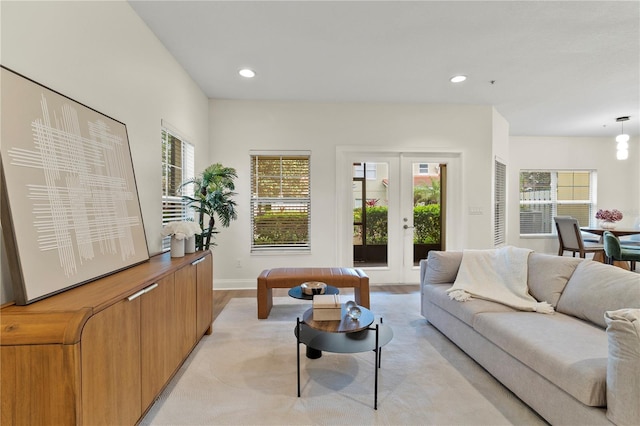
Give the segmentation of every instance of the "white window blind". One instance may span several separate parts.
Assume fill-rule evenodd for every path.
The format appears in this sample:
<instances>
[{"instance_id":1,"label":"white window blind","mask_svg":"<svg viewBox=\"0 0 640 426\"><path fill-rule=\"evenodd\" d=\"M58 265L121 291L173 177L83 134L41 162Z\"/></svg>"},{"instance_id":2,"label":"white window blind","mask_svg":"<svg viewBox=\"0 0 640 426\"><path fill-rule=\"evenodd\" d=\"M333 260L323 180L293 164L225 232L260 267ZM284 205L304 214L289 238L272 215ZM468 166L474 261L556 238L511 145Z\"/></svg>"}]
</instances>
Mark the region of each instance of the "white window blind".
<instances>
[{"instance_id":1,"label":"white window blind","mask_svg":"<svg viewBox=\"0 0 640 426\"><path fill-rule=\"evenodd\" d=\"M494 187L495 197L494 224L494 246L497 247L506 244L506 165L495 159L495 189Z\"/></svg>"},{"instance_id":2,"label":"white window blind","mask_svg":"<svg viewBox=\"0 0 640 426\"><path fill-rule=\"evenodd\" d=\"M180 221L188 219L193 219L193 213L192 209L188 209L182 199L182 195L192 195L193 191L192 184L181 188L183 182L194 177L194 172L195 154L193 145L185 141L173 132L163 127L161 131L162 147L162 221L163 225L168 222L175 221ZM170 239L168 237L163 239L162 250L169 250Z\"/></svg>"},{"instance_id":3,"label":"white window blind","mask_svg":"<svg viewBox=\"0 0 640 426\"><path fill-rule=\"evenodd\" d=\"M595 192L596 173L592 171L558 170L521 170L520 175L520 234L524 235L551 234L556 234L553 217L558 216L570 216L576 218L581 226L588 226L594 214L595 202L594 196Z\"/></svg>"},{"instance_id":4,"label":"white window blind","mask_svg":"<svg viewBox=\"0 0 640 426\"><path fill-rule=\"evenodd\" d=\"M251 153L251 218L252 238L251 251L275 250L310 250L311 201L310 194L310 155L307 151L303 153L296 152L284 153Z\"/></svg>"}]
</instances>

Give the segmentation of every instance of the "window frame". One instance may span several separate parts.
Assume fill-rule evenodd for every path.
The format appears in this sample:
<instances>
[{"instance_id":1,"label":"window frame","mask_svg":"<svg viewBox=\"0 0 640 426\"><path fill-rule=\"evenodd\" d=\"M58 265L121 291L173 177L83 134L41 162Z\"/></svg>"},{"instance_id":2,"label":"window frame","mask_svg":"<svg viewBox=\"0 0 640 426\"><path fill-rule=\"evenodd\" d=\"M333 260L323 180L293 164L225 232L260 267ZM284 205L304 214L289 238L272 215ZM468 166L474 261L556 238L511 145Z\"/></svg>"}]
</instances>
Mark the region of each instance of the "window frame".
<instances>
[{"instance_id":1,"label":"window frame","mask_svg":"<svg viewBox=\"0 0 640 426\"><path fill-rule=\"evenodd\" d=\"M167 222L194 220L194 214L193 209L189 208L182 198L183 195L193 195L193 184L182 187L173 184L175 191L171 190L171 184L169 184L169 176L168 169L180 170L180 181L181 183L193 178L195 174L195 147L178 133L164 123L161 127L161 155L162 181L161 185L162 201L162 213L161 220L163 227ZM169 137L180 142L180 164L177 164L177 158L169 159L169 150L163 146L169 142ZM162 240L161 251L164 252L170 250L170 237L164 237ZM176 192L173 194L167 194L167 192Z\"/></svg>"},{"instance_id":2,"label":"window frame","mask_svg":"<svg viewBox=\"0 0 640 426\"><path fill-rule=\"evenodd\" d=\"M589 169L521 169L518 175L519 181L518 185L519 201L519 235L526 238L537 237L551 237L557 235L557 231L553 222L553 217L558 216L558 207L565 208L572 205L579 206L587 206L588 210L588 223L581 223L581 226L590 226L593 221L597 203L596 197L597 191L597 171ZM523 200L522 181L522 177L524 173L550 173L549 192L549 200L533 200L531 201ZM522 233L522 220L523 206L529 205L546 205L550 206L549 218L547 218L549 232L527 233ZM589 182L588 191L588 199L582 199L574 200L558 199L558 188L580 188L585 186L575 185L558 185L559 175L568 173L576 174L587 173ZM560 215L567 215L563 211Z\"/></svg>"},{"instance_id":3,"label":"window frame","mask_svg":"<svg viewBox=\"0 0 640 426\"><path fill-rule=\"evenodd\" d=\"M250 231L251 237L250 250L252 254L274 252L296 252L303 253L311 251L311 151L291 151L276 150L272 151L250 151ZM282 211L288 210L293 213L298 212L306 212L306 240L299 242L283 242L271 244L261 244L256 241L256 219L262 206L270 208L276 203ZM276 175L270 175L269 179L277 178L280 182L280 193L276 196L260 196L258 188L260 188L260 180L256 173L256 167L261 158L270 161L278 158L280 162L280 173ZM283 167L283 160L305 158L307 174L303 176L307 182L301 194L283 194L292 188L284 183L291 177Z\"/></svg>"}]
</instances>

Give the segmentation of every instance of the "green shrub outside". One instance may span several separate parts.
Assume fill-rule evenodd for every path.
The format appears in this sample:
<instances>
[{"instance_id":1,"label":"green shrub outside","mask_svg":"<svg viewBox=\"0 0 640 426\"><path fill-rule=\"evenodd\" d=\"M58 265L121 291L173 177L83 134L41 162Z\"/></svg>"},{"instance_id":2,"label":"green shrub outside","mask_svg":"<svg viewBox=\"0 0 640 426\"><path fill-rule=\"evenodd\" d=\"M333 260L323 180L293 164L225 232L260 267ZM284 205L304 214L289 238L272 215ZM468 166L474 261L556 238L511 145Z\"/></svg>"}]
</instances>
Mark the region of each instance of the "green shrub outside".
<instances>
[{"instance_id":1,"label":"green shrub outside","mask_svg":"<svg viewBox=\"0 0 640 426\"><path fill-rule=\"evenodd\" d=\"M430 205L414 206L414 225L415 229L414 236L414 244L439 244L441 240L440 211L440 204L428 204Z\"/></svg>"},{"instance_id":2,"label":"green shrub outside","mask_svg":"<svg viewBox=\"0 0 640 426\"><path fill-rule=\"evenodd\" d=\"M414 207L414 244L439 244L441 239L440 218L440 204L430 204L428 205ZM388 210L386 206L366 207L367 217L367 222L366 237L367 245L382 245L387 244L387 233L388 225L387 220L388 214ZM354 209L354 222L361 222L361 209ZM355 228L353 232L359 232L359 228Z\"/></svg>"},{"instance_id":3,"label":"green shrub outside","mask_svg":"<svg viewBox=\"0 0 640 426\"><path fill-rule=\"evenodd\" d=\"M294 244L308 241L307 215L303 213L287 212L275 212L271 211L256 217L254 221L254 240L256 245L267 245L276 243L285 244ZM440 204L431 204L427 205L414 207L414 244L440 244L441 233L440 226ZM386 206L367 207L367 225L366 236L368 245L382 245L387 244L388 219L388 210ZM354 209L354 222L361 222L361 209ZM353 232L358 232L359 228L355 228Z\"/></svg>"},{"instance_id":4,"label":"green shrub outside","mask_svg":"<svg viewBox=\"0 0 640 426\"><path fill-rule=\"evenodd\" d=\"M367 245L380 245L387 244L387 233L388 225L387 220L388 214L388 210L386 206L373 206L371 207L366 207L367 220L366 239ZM354 209L354 222L361 222L362 209ZM353 231L359 231L360 227Z\"/></svg>"},{"instance_id":5,"label":"green shrub outside","mask_svg":"<svg viewBox=\"0 0 640 426\"><path fill-rule=\"evenodd\" d=\"M307 214L294 212L274 212L272 211L267 213L258 215L254 220L254 241L256 245L285 244L294 244L308 241Z\"/></svg>"}]
</instances>

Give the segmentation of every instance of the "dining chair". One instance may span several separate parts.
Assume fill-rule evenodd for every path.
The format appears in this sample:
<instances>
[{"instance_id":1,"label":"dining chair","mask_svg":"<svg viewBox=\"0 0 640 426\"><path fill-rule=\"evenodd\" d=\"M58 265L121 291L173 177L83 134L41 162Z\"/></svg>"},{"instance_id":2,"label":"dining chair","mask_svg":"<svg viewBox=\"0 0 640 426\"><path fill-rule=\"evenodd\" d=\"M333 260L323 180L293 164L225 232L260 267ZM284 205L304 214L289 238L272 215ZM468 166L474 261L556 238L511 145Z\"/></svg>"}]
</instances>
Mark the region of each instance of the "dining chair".
<instances>
[{"instance_id":1,"label":"dining chair","mask_svg":"<svg viewBox=\"0 0 640 426\"><path fill-rule=\"evenodd\" d=\"M585 258L587 253L600 254L604 257L604 245L599 243L584 240L581 233L577 219L570 217L559 217L554 217L559 241L559 250L558 255L563 256L565 251L571 251L574 258L576 253L579 253L581 258Z\"/></svg>"},{"instance_id":2,"label":"dining chair","mask_svg":"<svg viewBox=\"0 0 640 426\"><path fill-rule=\"evenodd\" d=\"M604 243L604 247L606 255L607 263L614 264L614 261L630 261L630 270L635 270L636 266L636 261L640 261L640 247L622 247L619 238L608 230L603 233Z\"/></svg>"},{"instance_id":3,"label":"dining chair","mask_svg":"<svg viewBox=\"0 0 640 426\"><path fill-rule=\"evenodd\" d=\"M584 242L587 242L600 243L600 239L598 235L595 235L591 233L580 230L580 233L582 238ZM571 216L557 216L553 219L558 218L574 218Z\"/></svg>"}]
</instances>

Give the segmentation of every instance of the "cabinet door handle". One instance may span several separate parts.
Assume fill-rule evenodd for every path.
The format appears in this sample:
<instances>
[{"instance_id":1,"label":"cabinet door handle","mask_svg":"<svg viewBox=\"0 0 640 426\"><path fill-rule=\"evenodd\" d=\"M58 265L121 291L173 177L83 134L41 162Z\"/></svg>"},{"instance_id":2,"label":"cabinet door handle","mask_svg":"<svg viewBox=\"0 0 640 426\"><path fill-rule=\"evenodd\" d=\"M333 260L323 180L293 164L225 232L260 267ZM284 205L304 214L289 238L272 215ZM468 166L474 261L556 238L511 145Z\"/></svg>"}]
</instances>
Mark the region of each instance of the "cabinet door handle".
<instances>
[{"instance_id":1,"label":"cabinet door handle","mask_svg":"<svg viewBox=\"0 0 640 426\"><path fill-rule=\"evenodd\" d=\"M146 293L149 292L158 287L158 285L159 284L155 283L139 291L128 297L128 301L132 301Z\"/></svg>"},{"instance_id":2,"label":"cabinet door handle","mask_svg":"<svg viewBox=\"0 0 640 426\"><path fill-rule=\"evenodd\" d=\"M128 297L128 301L132 301L137 298L143 295L146 291L146 289L143 289L139 291Z\"/></svg>"},{"instance_id":3,"label":"cabinet door handle","mask_svg":"<svg viewBox=\"0 0 640 426\"><path fill-rule=\"evenodd\" d=\"M158 287L158 283L155 283L151 285L143 290L145 294L153 290Z\"/></svg>"},{"instance_id":4,"label":"cabinet door handle","mask_svg":"<svg viewBox=\"0 0 640 426\"><path fill-rule=\"evenodd\" d=\"M197 260L192 262L191 265L195 265L205 260L204 256L203 258L201 258Z\"/></svg>"}]
</instances>

